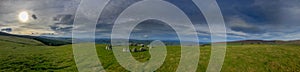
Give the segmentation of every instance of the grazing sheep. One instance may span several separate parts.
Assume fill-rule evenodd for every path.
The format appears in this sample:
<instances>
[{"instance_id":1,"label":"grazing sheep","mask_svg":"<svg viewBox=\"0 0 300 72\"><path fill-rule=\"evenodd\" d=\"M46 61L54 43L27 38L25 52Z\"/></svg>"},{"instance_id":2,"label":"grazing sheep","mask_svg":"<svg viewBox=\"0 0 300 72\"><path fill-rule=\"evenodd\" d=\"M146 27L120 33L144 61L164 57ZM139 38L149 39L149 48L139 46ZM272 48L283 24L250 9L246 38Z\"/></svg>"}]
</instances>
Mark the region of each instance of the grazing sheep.
<instances>
[{"instance_id":1,"label":"grazing sheep","mask_svg":"<svg viewBox=\"0 0 300 72\"><path fill-rule=\"evenodd\" d=\"M139 44L139 46L144 47L146 46L143 44Z\"/></svg>"},{"instance_id":2,"label":"grazing sheep","mask_svg":"<svg viewBox=\"0 0 300 72\"><path fill-rule=\"evenodd\" d=\"M145 51L146 51L148 50L144 47L142 47L142 49L141 47L139 51L142 51L140 52Z\"/></svg>"},{"instance_id":3,"label":"grazing sheep","mask_svg":"<svg viewBox=\"0 0 300 72\"><path fill-rule=\"evenodd\" d=\"M138 52L137 48L134 48L130 51L133 52Z\"/></svg>"}]
</instances>

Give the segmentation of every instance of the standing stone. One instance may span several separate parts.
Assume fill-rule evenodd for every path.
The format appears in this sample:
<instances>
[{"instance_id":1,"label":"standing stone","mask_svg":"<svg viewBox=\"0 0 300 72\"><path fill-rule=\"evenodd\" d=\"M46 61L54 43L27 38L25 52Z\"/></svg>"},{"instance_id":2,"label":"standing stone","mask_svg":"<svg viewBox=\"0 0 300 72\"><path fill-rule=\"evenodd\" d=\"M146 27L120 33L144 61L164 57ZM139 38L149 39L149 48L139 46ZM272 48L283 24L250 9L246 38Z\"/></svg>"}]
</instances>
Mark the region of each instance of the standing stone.
<instances>
[{"instance_id":1,"label":"standing stone","mask_svg":"<svg viewBox=\"0 0 300 72\"><path fill-rule=\"evenodd\" d=\"M154 48L150 45L148 45L146 46L150 49Z\"/></svg>"},{"instance_id":2,"label":"standing stone","mask_svg":"<svg viewBox=\"0 0 300 72\"><path fill-rule=\"evenodd\" d=\"M131 51L127 48L123 48L123 50L121 51L125 52L129 52Z\"/></svg>"},{"instance_id":3,"label":"standing stone","mask_svg":"<svg viewBox=\"0 0 300 72\"><path fill-rule=\"evenodd\" d=\"M106 50L112 50L112 46L111 45L107 45L106 48Z\"/></svg>"}]
</instances>

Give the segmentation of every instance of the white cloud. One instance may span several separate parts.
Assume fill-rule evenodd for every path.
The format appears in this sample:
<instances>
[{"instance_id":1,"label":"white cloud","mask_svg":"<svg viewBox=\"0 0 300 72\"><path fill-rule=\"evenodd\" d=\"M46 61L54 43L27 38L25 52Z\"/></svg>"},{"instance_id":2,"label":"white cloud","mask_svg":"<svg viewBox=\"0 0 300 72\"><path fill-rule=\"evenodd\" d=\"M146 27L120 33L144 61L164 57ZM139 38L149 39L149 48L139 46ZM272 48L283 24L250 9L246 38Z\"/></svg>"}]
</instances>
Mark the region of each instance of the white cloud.
<instances>
[{"instance_id":1,"label":"white cloud","mask_svg":"<svg viewBox=\"0 0 300 72\"><path fill-rule=\"evenodd\" d=\"M5 25L7 27L14 27L13 30L16 34L20 33L25 34L23 33L29 34L26 32L38 32L42 33L47 32L54 32L54 31L50 29L49 25L55 24L54 23L52 19L54 18L51 18L55 16L58 14L73 14L75 13L78 2L78 0L46 0L48 1L40 0L1 0L0 3L0 23L1 25ZM17 16L20 11L27 11L30 13L30 17L34 14L39 18L35 20L31 18L28 23L20 23L18 20Z\"/></svg>"}]
</instances>

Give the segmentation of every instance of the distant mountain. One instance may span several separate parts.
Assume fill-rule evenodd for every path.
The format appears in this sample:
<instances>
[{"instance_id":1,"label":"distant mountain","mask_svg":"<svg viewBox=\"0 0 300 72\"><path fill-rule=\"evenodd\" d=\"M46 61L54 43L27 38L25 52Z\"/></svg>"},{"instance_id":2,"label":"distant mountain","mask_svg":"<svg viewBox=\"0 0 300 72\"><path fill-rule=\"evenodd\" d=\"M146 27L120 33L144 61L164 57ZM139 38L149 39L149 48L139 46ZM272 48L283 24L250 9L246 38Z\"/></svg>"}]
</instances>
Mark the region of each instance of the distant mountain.
<instances>
[{"instance_id":1,"label":"distant mountain","mask_svg":"<svg viewBox=\"0 0 300 72\"><path fill-rule=\"evenodd\" d=\"M71 43L72 42L72 38L68 37L53 37L43 36L39 36L37 37L48 39L61 41L70 42Z\"/></svg>"},{"instance_id":2,"label":"distant mountain","mask_svg":"<svg viewBox=\"0 0 300 72\"><path fill-rule=\"evenodd\" d=\"M10 34L2 32L0 32L0 36L15 37L19 38L23 38L32 39L40 42L46 45L53 46L57 46L61 45L72 44L72 42L68 40L63 40L58 38L46 37L36 36L22 35L18 35Z\"/></svg>"},{"instance_id":3,"label":"distant mountain","mask_svg":"<svg viewBox=\"0 0 300 72\"><path fill-rule=\"evenodd\" d=\"M243 40L239 41L231 41L226 43L229 44L299 44L300 46L300 40L293 40L289 41L275 40Z\"/></svg>"},{"instance_id":4,"label":"distant mountain","mask_svg":"<svg viewBox=\"0 0 300 72\"><path fill-rule=\"evenodd\" d=\"M9 33L0 32L0 36L7 36L18 37L30 39L36 40L41 42L46 45L55 46L63 45L68 44L72 44L72 38L64 37L56 37L40 36L35 36L21 35L7 34ZM151 43L151 42L155 40L143 40L133 39L129 39L129 43L145 44L147 45ZM112 39L106 38L96 38L95 41L95 43L100 44L110 44L111 40ZM163 42L167 45L180 45L180 41L178 40L162 40L162 42ZM86 42L84 41L88 39L82 38L80 38L82 39L75 39L77 40L81 40L79 41ZM208 43L201 42L198 44L206 44Z\"/></svg>"},{"instance_id":5,"label":"distant mountain","mask_svg":"<svg viewBox=\"0 0 300 72\"><path fill-rule=\"evenodd\" d=\"M143 40L133 39L129 39L129 43L144 44L148 45L149 44L153 41L155 40ZM107 38L96 38L95 41L95 43L100 44L111 44L111 39ZM178 41L164 40L163 42L167 45L178 45L181 43ZM86 40L90 40L91 39L85 38L78 38L77 40L81 41L82 42L91 42ZM125 39L114 39L117 40L127 40Z\"/></svg>"},{"instance_id":6,"label":"distant mountain","mask_svg":"<svg viewBox=\"0 0 300 72\"><path fill-rule=\"evenodd\" d=\"M143 40L133 39L129 39L129 43L133 43L144 44L148 45L149 44L153 41L155 40ZM95 39L95 42L98 44L110 44L111 40L112 39L106 38L99 38ZM180 45L180 41L178 40L162 40L160 41L164 42L165 45ZM199 44L208 44L208 42L199 42Z\"/></svg>"},{"instance_id":7,"label":"distant mountain","mask_svg":"<svg viewBox=\"0 0 300 72\"><path fill-rule=\"evenodd\" d=\"M27 40L25 39L30 39L35 40L42 43L42 44L52 46L57 46L69 44L72 44L72 38L64 37L56 37L38 36L21 35L17 35L1 32L0 33L0 40L9 41L24 44L32 44L28 42L21 42L24 41L29 41L33 43L35 45L41 45L41 44L34 41ZM281 40L242 40L238 41L230 41L226 43L229 44L242 44L240 45L247 44L299 44L300 46L300 40L283 41ZM145 40L129 39L129 43L146 44L146 45L150 44L150 43L155 40ZM110 44L111 40L112 39L106 38L96 38L95 41L95 43L100 44ZM180 41L178 40L161 40L167 45L180 45ZM199 42L200 45L208 45L211 43L207 42ZM86 40L84 39L77 39L80 40ZM9 40L11 39L17 39L15 40ZM220 43L222 42L218 42L216 43Z\"/></svg>"}]
</instances>

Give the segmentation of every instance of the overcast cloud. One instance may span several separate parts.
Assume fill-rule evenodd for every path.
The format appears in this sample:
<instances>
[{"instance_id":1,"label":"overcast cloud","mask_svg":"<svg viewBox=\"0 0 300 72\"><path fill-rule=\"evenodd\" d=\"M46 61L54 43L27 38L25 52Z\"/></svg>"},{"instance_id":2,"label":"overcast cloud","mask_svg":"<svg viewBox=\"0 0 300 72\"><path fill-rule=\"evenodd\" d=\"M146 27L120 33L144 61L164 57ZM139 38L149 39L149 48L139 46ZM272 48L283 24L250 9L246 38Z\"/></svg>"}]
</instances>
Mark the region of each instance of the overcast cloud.
<instances>
[{"instance_id":1,"label":"overcast cloud","mask_svg":"<svg viewBox=\"0 0 300 72\"><path fill-rule=\"evenodd\" d=\"M225 0L217 0L223 14L226 24L228 39L231 40L257 39L272 40L291 40L300 39L300 23L300 15L300 1L298 0ZM0 29L11 28L13 30L9 33L18 34L27 34L31 35L33 33L41 34L44 33L54 33L53 37L54 36L70 36L72 28L73 21L76 10L79 4L79 0L0 0ZM129 6L134 3L141 0L112 0L105 8L99 20L97 25L96 36L99 38L109 38L114 22L121 12ZM141 23L136 27L132 33L132 38L141 39L159 39L176 40L177 38L176 32L168 25L156 20L148 20ZM185 12L190 19L194 25L198 33L200 41L210 41L210 32L207 24L202 14L193 3L189 0L166 0L171 3L172 3ZM22 11L26 11L37 16L36 20L31 18L28 23L23 23L19 22L17 15ZM134 19L129 18L123 23L129 22ZM170 9L170 14L172 11Z\"/></svg>"}]
</instances>

